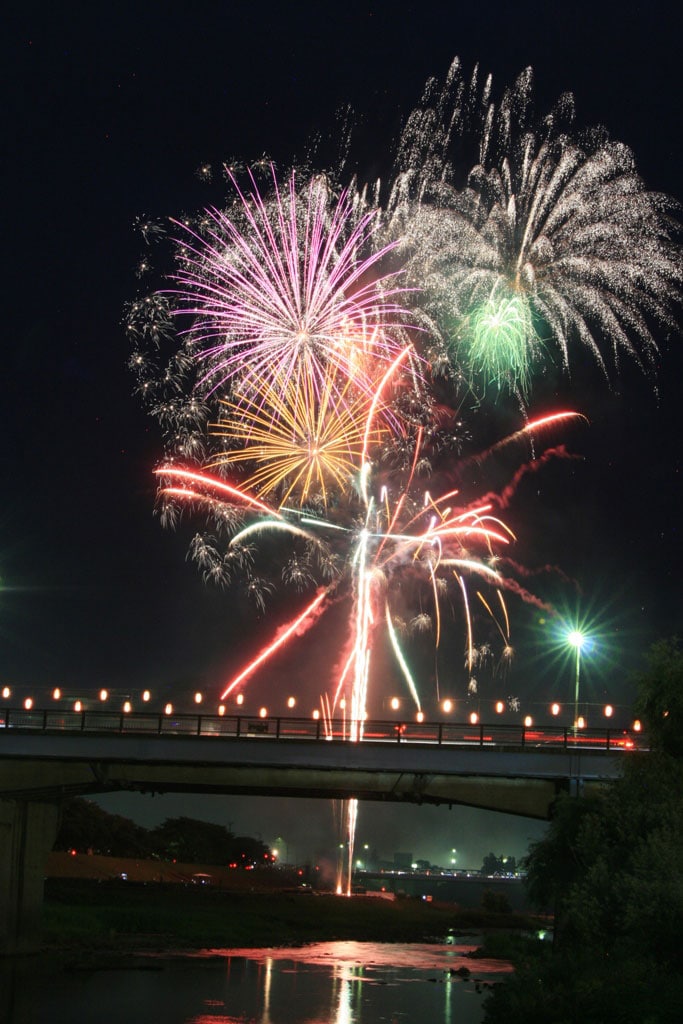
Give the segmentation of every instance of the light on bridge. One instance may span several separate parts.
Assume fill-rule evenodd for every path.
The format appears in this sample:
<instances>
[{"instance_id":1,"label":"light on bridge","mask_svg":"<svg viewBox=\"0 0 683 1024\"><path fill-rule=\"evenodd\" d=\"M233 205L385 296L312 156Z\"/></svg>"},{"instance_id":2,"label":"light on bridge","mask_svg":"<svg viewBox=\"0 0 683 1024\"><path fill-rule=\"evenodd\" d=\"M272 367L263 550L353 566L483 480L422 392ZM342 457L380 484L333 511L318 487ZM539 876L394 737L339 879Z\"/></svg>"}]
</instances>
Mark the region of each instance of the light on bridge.
<instances>
[{"instance_id":1,"label":"light on bridge","mask_svg":"<svg viewBox=\"0 0 683 1024\"><path fill-rule=\"evenodd\" d=\"M127 714L131 712L132 708L131 702L129 701L125 701L123 705L123 712Z\"/></svg>"},{"instance_id":2,"label":"light on bridge","mask_svg":"<svg viewBox=\"0 0 683 1024\"><path fill-rule=\"evenodd\" d=\"M267 716L267 708L265 707L261 707L259 711L259 717L262 718L266 718Z\"/></svg>"},{"instance_id":3,"label":"light on bridge","mask_svg":"<svg viewBox=\"0 0 683 1024\"><path fill-rule=\"evenodd\" d=\"M609 718L612 717L614 710L612 705L608 704L607 704L604 709L604 713L605 717Z\"/></svg>"},{"instance_id":4,"label":"light on bridge","mask_svg":"<svg viewBox=\"0 0 683 1024\"><path fill-rule=\"evenodd\" d=\"M445 699L442 704L442 710L447 714L451 713L453 709L453 701L449 699Z\"/></svg>"},{"instance_id":5,"label":"light on bridge","mask_svg":"<svg viewBox=\"0 0 683 1024\"><path fill-rule=\"evenodd\" d=\"M578 729L582 729L586 727L586 722L584 716L580 716L576 719L575 726Z\"/></svg>"},{"instance_id":6,"label":"light on bridge","mask_svg":"<svg viewBox=\"0 0 683 1024\"><path fill-rule=\"evenodd\" d=\"M4 686L2 690L2 696L5 700L11 696L11 690L8 686Z\"/></svg>"},{"instance_id":7,"label":"light on bridge","mask_svg":"<svg viewBox=\"0 0 683 1024\"><path fill-rule=\"evenodd\" d=\"M504 712L505 708L504 702L499 700L500 701L497 701L495 705L495 709L496 713L501 714Z\"/></svg>"},{"instance_id":8,"label":"light on bridge","mask_svg":"<svg viewBox=\"0 0 683 1024\"><path fill-rule=\"evenodd\" d=\"M640 720L636 719L633 723L633 730L637 732L640 732L642 728L642 724L641 724Z\"/></svg>"},{"instance_id":9,"label":"light on bridge","mask_svg":"<svg viewBox=\"0 0 683 1024\"><path fill-rule=\"evenodd\" d=\"M524 719L524 727L526 728L530 728L533 724L533 720L531 716L527 715Z\"/></svg>"},{"instance_id":10,"label":"light on bridge","mask_svg":"<svg viewBox=\"0 0 683 1024\"><path fill-rule=\"evenodd\" d=\"M220 704L218 707L218 715L220 716L224 716L226 711L226 708L224 704Z\"/></svg>"},{"instance_id":11,"label":"light on bridge","mask_svg":"<svg viewBox=\"0 0 683 1024\"><path fill-rule=\"evenodd\" d=\"M82 704L81 700L76 700L74 703L73 710L76 712L81 712L82 710Z\"/></svg>"},{"instance_id":12,"label":"light on bridge","mask_svg":"<svg viewBox=\"0 0 683 1024\"><path fill-rule=\"evenodd\" d=\"M397 697L393 697L390 703L391 709L395 711L399 710L400 706L400 702L398 698Z\"/></svg>"},{"instance_id":13,"label":"light on bridge","mask_svg":"<svg viewBox=\"0 0 683 1024\"><path fill-rule=\"evenodd\" d=\"M166 703L164 710L165 715L171 715L173 712L173 705L170 703Z\"/></svg>"},{"instance_id":14,"label":"light on bridge","mask_svg":"<svg viewBox=\"0 0 683 1024\"><path fill-rule=\"evenodd\" d=\"M550 708L551 714L555 717L559 715L561 709L559 704L557 703L553 703Z\"/></svg>"},{"instance_id":15,"label":"light on bridge","mask_svg":"<svg viewBox=\"0 0 683 1024\"><path fill-rule=\"evenodd\" d=\"M319 720L320 716L320 712L318 709L314 709L312 713L312 717L315 721Z\"/></svg>"},{"instance_id":16,"label":"light on bridge","mask_svg":"<svg viewBox=\"0 0 683 1024\"><path fill-rule=\"evenodd\" d=\"M143 702L149 702L150 698L151 698L151 694L149 690L144 690L142 694L142 698Z\"/></svg>"},{"instance_id":17,"label":"light on bridge","mask_svg":"<svg viewBox=\"0 0 683 1024\"><path fill-rule=\"evenodd\" d=\"M109 695L107 690L103 688L103 689L100 690L99 694L99 698L102 702L107 700Z\"/></svg>"},{"instance_id":18,"label":"light on bridge","mask_svg":"<svg viewBox=\"0 0 683 1024\"><path fill-rule=\"evenodd\" d=\"M418 723L422 723L424 720L424 713L422 710L418 711L416 715L416 719Z\"/></svg>"},{"instance_id":19,"label":"light on bridge","mask_svg":"<svg viewBox=\"0 0 683 1024\"><path fill-rule=\"evenodd\" d=\"M236 703L239 707L240 706L244 703L244 695L240 692L236 697Z\"/></svg>"},{"instance_id":20,"label":"light on bridge","mask_svg":"<svg viewBox=\"0 0 683 1024\"><path fill-rule=\"evenodd\" d=\"M296 703L296 699L292 696L290 696L287 701L287 707L291 709L295 707Z\"/></svg>"},{"instance_id":21,"label":"light on bridge","mask_svg":"<svg viewBox=\"0 0 683 1024\"><path fill-rule=\"evenodd\" d=\"M475 725L478 723L479 719L479 715L475 712L471 712L469 716L469 720L470 724Z\"/></svg>"},{"instance_id":22,"label":"light on bridge","mask_svg":"<svg viewBox=\"0 0 683 1024\"><path fill-rule=\"evenodd\" d=\"M61 697L61 690L59 687L55 687L53 691L52 696L54 700L59 700Z\"/></svg>"},{"instance_id":23,"label":"light on bridge","mask_svg":"<svg viewBox=\"0 0 683 1024\"><path fill-rule=\"evenodd\" d=\"M197 704L201 704L203 697L201 693L202 692L196 692L194 696L194 702Z\"/></svg>"},{"instance_id":24,"label":"light on bridge","mask_svg":"<svg viewBox=\"0 0 683 1024\"><path fill-rule=\"evenodd\" d=\"M33 699L29 697L27 697L24 701L24 705L23 705L26 710L30 710L33 706Z\"/></svg>"},{"instance_id":25,"label":"light on bridge","mask_svg":"<svg viewBox=\"0 0 683 1024\"><path fill-rule=\"evenodd\" d=\"M339 706L341 710L345 710L346 706L346 702L345 698L341 698L339 702Z\"/></svg>"}]
</instances>

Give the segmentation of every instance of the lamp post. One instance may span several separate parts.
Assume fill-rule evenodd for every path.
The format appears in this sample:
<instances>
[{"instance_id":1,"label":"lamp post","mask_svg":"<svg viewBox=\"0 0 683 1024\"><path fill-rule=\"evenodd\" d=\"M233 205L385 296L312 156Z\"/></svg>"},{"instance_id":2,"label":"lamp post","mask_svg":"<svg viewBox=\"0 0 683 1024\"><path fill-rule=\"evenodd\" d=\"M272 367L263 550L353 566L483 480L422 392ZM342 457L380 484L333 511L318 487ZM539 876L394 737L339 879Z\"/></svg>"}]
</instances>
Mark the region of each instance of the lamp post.
<instances>
[{"instance_id":1,"label":"lamp post","mask_svg":"<svg viewBox=\"0 0 683 1024\"><path fill-rule=\"evenodd\" d=\"M579 630L573 629L566 634L567 643L575 649L575 681L574 704L574 735L576 738L578 727L578 714L579 702L580 680L580 667L581 651L586 643L587 639L586 635Z\"/></svg>"}]
</instances>

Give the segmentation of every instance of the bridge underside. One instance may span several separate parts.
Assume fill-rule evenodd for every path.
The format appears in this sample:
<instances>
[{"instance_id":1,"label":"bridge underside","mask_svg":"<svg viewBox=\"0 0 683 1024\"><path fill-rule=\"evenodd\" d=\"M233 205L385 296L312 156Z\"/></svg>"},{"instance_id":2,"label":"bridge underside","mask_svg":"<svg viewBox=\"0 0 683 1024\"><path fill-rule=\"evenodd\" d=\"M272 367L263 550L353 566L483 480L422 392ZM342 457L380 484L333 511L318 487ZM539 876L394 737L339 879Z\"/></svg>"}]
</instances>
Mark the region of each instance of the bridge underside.
<instances>
[{"instance_id":1,"label":"bridge underside","mask_svg":"<svg viewBox=\"0 0 683 1024\"><path fill-rule=\"evenodd\" d=\"M617 761L603 754L565 750L460 748L431 745L277 741L258 738L234 738L226 742L196 737L77 735L39 735L5 729L0 760L0 953L25 952L39 947L44 862L55 840L60 803L70 796L126 791L149 793L188 792L322 798L356 798L360 800L461 805L543 820L550 817L553 801L562 790L595 790L619 772Z\"/></svg>"},{"instance_id":2,"label":"bridge underside","mask_svg":"<svg viewBox=\"0 0 683 1024\"><path fill-rule=\"evenodd\" d=\"M127 790L147 793L196 792L228 795L285 796L376 801L461 805L543 820L550 818L552 804L559 792L569 789L568 779L492 776L410 771L243 765L152 764L88 762L4 761L0 796L40 801L60 799L70 796ZM586 790L603 785L599 780L583 780L582 787Z\"/></svg>"}]
</instances>

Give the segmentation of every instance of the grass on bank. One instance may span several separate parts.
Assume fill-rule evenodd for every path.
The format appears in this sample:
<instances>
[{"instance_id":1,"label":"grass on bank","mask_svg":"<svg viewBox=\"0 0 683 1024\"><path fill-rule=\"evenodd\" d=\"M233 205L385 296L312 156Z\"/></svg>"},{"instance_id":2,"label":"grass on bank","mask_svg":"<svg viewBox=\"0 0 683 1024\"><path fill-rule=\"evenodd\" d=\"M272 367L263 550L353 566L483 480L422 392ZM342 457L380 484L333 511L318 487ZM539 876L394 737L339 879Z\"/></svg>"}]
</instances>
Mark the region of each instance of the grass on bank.
<instances>
[{"instance_id":1,"label":"grass on bank","mask_svg":"<svg viewBox=\"0 0 683 1024\"><path fill-rule=\"evenodd\" d=\"M43 931L44 944L51 948L227 948L292 945L318 941L343 940L398 942L403 941L444 941L449 933L492 928L517 929L535 927L532 920L521 915L488 913L482 910L461 910L451 904L429 903L414 897L390 901L374 897L355 896L351 899L309 892L229 892L196 886L132 885L128 883L103 883L52 879L46 884Z\"/></svg>"}]
</instances>

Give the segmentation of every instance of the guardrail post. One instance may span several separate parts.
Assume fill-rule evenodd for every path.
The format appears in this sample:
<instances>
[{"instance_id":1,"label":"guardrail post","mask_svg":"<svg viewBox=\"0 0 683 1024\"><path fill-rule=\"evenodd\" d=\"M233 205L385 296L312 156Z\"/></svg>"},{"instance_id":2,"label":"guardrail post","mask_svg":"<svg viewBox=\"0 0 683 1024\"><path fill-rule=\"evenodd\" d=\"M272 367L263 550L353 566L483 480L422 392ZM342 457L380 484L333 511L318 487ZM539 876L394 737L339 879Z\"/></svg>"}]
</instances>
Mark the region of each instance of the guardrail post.
<instances>
[{"instance_id":1,"label":"guardrail post","mask_svg":"<svg viewBox=\"0 0 683 1024\"><path fill-rule=\"evenodd\" d=\"M43 710L43 720L42 731L45 732L47 728L47 710Z\"/></svg>"},{"instance_id":2,"label":"guardrail post","mask_svg":"<svg viewBox=\"0 0 683 1024\"><path fill-rule=\"evenodd\" d=\"M319 717L316 721L316 740L320 740L320 719Z\"/></svg>"},{"instance_id":3,"label":"guardrail post","mask_svg":"<svg viewBox=\"0 0 683 1024\"><path fill-rule=\"evenodd\" d=\"M479 727L479 744L482 748L484 744L484 728L483 723L480 722Z\"/></svg>"},{"instance_id":4,"label":"guardrail post","mask_svg":"<svg viewBox=\"0 0 683 1024\"><path fill-rule=\"evenodd\" d=\"M196 732L197 736L201 736L201 732L202 716L198 714L197 719L197 730Z\"/></svg>"},{"instance_id":5,"label":"guardrail post","mask_svg":"<svg viewBox=\"0 0 683 1024\"><path fill-rule=\"evenodd\" d=\"M84 710L80 712L81 716L80 725L80 731L83 732L85 728L85 712Z\"/></svg>"},{"instance_id":6,"label":"guardrail post","mask_svg":"<svg viewBox=\"0 0 683 1024\"><path fill-rule=\"evenodd\" d=\"M437 742L439 746L442 745L443 733L443 723L440 722L438 725L438 729Z\"/></svg>"},{"instance_id":7,"label":"guardrail post","mask_svg":"<svg viewBox=\"0 0 683 1024\"><path fill-rule=\"evenodd\" d=\"M611 730L607 729L606 734L606 750L609 751L610 749L610 731Z\"/></svg>"},{"instance_id":8,"label":"guardrail post","mask_svg":"<svg viewBox=\"0 0 683 1024\"><path fill-rule=\"evenodd\" d=\"M236 733L235 732L236 738L240 738L241 726L241 716L237 716Z\"/></svg>"},{"instance_id":9,"label":"guardrail post","mask_svg":"<svg viewBox=\"0 0 683 1024\"><path fill-rule=\"evenodd\" d=\"M522 728L521 737L521 745L523 749L525 747L526 735L526 728L523 724Z\"/></svg>"},{"instance_id":10,"label":"guardrail post","mask_svg":"<svg viewBox=\"0 0 683 1024\"><path fill-rule=\"evenodd\" d=\"M276 739L280 739L280 735L281 719L279 715L276 719Z\"/></svg>"}]
</instances>

